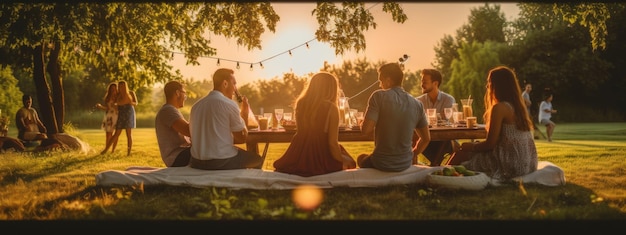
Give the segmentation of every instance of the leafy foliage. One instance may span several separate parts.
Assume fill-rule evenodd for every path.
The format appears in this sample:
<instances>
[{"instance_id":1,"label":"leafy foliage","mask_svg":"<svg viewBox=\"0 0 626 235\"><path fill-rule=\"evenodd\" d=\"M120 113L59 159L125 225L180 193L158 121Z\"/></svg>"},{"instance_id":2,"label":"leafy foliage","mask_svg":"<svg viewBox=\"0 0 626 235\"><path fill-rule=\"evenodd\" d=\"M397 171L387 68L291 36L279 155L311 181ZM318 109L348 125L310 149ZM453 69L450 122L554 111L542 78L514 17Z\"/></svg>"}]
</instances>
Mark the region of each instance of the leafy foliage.
<instances>
[{"instance_id":1,"label":"leafy foliage","mask_svg":"<svg viewBox=\"0 0 626 235\"><path fill-rule=\"evenodd\" d=\"M267 28L273 33L279 19L269 2L177 2L145 3L141 2L69 3L56 2L16 3L9 2L0 4L0 58L0 64L13 64L21 68L31 67L44 123L52 133L63 132L62 126L65 108L64 93L62 82L62 69L87 68L90 78L105 84L113 81L126 80L130 89L140 92L142 87L171 80L183 80L180 71L174 71L169 61L173 59L173 51L181 51L187 59L187 63L197 65L199 56L210 56L216 54L216 49L211 47L206 35L213 34L236 39L238 45L244 46L248 49L261 48L260 38ZM343 53L344 49L354 48L358 51L365 48L364 31L375 25L373 16L363 3L344 2L340 7L333 3L321 3L311 14L317 14L320 27L316 34L319 41L331 43L336 49L336 53ZM407 19L398 4L385 2L382 10L392 13L394 21L403 22ZM327 27L331 18L335 24L335 28ZM48 82L44 68L51 78ZM48 84L52 86L52 93Z\"/></svg>"},{"instance_id":2,"label":"leafy foliage","mask_svg":"<svg viewBox=\"0 0 626 235\"><path fill-rule=\"evenodd\" d=\"M500 64L499 53L502 43L488 41L481 43L475 41L470 44L464 42L459 52L459 58L452 61L452 74L448 83L448 87L450 94L457 98L457 102L471 96L473 100L473 110L474 116L478 117L480 122L485 109L484 102L486 79L489 70L495 66Z\"/></svg>"},{"instance_id":3,"label":"leafy foliage","mask_svg":"<svg viewBox=\"0 0 626 235\"><path fill-rule=\"evenodd\" d=\"M0 94L0 117L4 116L8 117L11 123L17 110L22 106L22 93L17 86L18 80L12 75L12 70L9 66L0 67L0 90L3 90Z\"/></svg>"},{"instance_id":4,"label":"leafy foliage","mask_svg":"<svg viewBox=\"0 0 626 235\"><path fill-rule=\"evenodd\" d=\"M463 90L473 90L481 87L474 76L482 76L482 82L486 73L473 73L469 71L485 71L482 66L475 64L474 58L490 65L492 56L481 57L480 50L467 50L474 40L483 43L494 42L499 45L494 47L498 60L496 65L506 65L514 68L521 83L530 82L534 88L531 94L532 105L531 110L536 110L544 89L551 89L556 97L554 105L566 108L553 118L557 120L582 121L577 113L582 110L596 110L592 113L604 113L605 119L587 116L588 120L624 120L625 108L619 105L626 99L620 95L617 102L605 102L613 99L609 94L620 94L626 91L623 53L626 53L623 43L618 43L618 38L624 39L623 20L626 13L624 4L610 3L523 3L517 4L520 9L519 17L513 22L505 22L498 5L492 7L486 6L471 10L468 22L458 29L456 36L444 35L435 49L436 55L434 66L450 79L445 79L442 89L456 96L466 97L468 92ZM482 95L475 99L475 110L482 111ZM607 105L599 108L596 103L602 103ZM461 84L469 86L464 88ZM465 51L465 56L460 54Z\"/></svg>"},{"instance_id":5,"label":"leafy foliage","mask_svg":"<svg viewBox=\"0 0 626 235\"><path fill-rule=\"evenodd\" d=\"M315 34L317 39L321 42L329 42L334 49L336 54L342 54L347 50L354 50L358 52L366 49L366 41L363 32L367 30L371 27L375 29L376 25L373 15L368 10L364 8L365 2L341 2L341 9L337 4L330 2L318 2L316 8L312 13L318 21L319 26ZM397 3L391 2L383 2L383 11L392 14L392 18L394 22L402 23L408 18L404 13L402 9Z\"/></svg>"}]
</instances>

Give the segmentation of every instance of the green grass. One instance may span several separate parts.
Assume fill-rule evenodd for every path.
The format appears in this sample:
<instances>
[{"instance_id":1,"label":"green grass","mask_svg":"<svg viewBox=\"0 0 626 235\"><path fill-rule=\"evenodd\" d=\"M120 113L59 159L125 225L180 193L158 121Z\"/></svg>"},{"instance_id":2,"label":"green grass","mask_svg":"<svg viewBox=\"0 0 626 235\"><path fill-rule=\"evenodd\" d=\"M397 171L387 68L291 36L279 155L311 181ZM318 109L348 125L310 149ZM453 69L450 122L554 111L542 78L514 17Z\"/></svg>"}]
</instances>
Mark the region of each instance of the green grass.
<instances>
[{"instance_id":1,"label":"green grass","mask_svg":"<svg viewBox=\"0 0 626 235\"><path fill-rule=\"evenodd\" d=\"M8 153L0 154L0 220L22 221L37 220L146 220L150 221L171 220L227 220L231 221L250 220L291 220L340 221L353 220L380 221L417 220L421 221L476 220L484 221L503 220L519 221L626 220L626 123L576 123L557 125L552 142L536 140L540 160L552 162L564 169L567 185L552 187L529 184L492 187L479 191L461 191L433 189L423 185L400 185L372 188L336 188L324 190L324 202L313 211L300 210L292 203L290 190L237 190L211 187L203 188L164 186L149 186L101 187L95 185L95 174L105 170L123 170L131 166L146 166L163 167L152 128L133 129L133 148L131 156L126 156L126 136L122 133L115 153L102 155L97 154L104 148L104 132L96 129L67 131L88 143L92 150L88 152ZM372 142L344 142L345 147L355 156L372 150ZM271 164L286 148L288 144L271 144L265 169L271 169Z\"/></svg>"}]
</instances>

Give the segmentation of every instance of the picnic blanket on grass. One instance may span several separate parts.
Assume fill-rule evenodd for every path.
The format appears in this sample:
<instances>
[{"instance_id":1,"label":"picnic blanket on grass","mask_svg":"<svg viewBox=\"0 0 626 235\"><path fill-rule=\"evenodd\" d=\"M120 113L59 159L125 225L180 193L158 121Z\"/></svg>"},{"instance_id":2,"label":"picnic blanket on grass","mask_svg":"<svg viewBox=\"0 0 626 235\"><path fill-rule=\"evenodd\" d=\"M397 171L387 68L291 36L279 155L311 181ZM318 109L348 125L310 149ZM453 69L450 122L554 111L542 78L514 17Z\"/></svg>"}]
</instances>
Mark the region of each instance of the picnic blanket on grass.
<instances>
[{"instance_id":1,"label":"picnic blanket on grass","mask_svg":"<svg viewBox=\"0 0 626 235\"><path fill-rule=\"evenodd\" d=\"M188 167L172 167L168 168L133 166L123 171L117 170L109 170L101 172L96 175L96 184L101 186L132 185L162 185L204 187L224 187L240 189L293 189L304 184L314 185L321 188L344 187L373 187L406 184L427 184L427 175L442 168L419 165L414 165L401 172L385 172L370 168L362 168L347 170L321 175L306 177L258 169L214 170L201 170ZM550 162L540 160L537 171L518 178L525 183L535 183L550 186L557 186L566 184L562 169Z\"/></svg>"}]
</instances>

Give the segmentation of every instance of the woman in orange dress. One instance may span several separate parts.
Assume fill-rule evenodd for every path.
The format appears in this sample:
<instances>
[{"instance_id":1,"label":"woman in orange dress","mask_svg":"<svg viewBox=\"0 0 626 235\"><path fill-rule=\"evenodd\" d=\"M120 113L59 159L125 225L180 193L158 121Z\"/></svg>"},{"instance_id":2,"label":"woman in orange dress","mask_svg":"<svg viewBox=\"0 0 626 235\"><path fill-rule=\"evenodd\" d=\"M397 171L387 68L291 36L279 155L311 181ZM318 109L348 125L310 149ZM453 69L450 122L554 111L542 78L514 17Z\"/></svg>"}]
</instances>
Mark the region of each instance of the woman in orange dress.
<instances>
[{"instance_id":1,"label":"woman in orange dress","mask_svg":"<svg viewBox=\"0 0 626 235\"><path fill-rule=\"evenodd\" d=\"M277 172L299 175L305 177L324 174L343 170L356 168L356 162L344 148L338 143L339 123L338 92L338 80L334 75L324 72L319 72L312 77L307 86L296 100L294 109L295 111L296 131L287 150L273 165Z\"/></svg>"}]
</instances>

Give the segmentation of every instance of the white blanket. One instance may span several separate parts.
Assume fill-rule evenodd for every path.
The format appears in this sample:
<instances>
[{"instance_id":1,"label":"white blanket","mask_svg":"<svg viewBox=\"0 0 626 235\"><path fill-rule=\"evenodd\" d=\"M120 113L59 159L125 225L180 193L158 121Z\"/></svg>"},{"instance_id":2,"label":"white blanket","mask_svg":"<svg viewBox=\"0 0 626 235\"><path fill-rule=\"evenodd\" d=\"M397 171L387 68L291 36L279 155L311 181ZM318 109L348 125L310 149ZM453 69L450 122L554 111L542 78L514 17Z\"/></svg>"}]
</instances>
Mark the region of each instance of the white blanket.
<instances>
[{"instance_id":1,"label":"white blanket","mask_svg":"<svg viewBox=\"0 0 626 235\"><path fill-rule=\"evenodd\" d=\"M101 172L96 175L96 184L102 186L129 185L163 185L205 187L224 187L240 189L292 189L304 184L314 185L321 188L344 187L372 187L405 184L426 184L428 174L441 168L415 165L404 171L400 172L385 172L368 168L348 170L310 177L304 177L277 172L257 169L219 170L212 171L195 169L188 167L157 168L153 167L129 167L125 171L109 170ZM548 161L539 161L538 170L518 179L525 183L535 183L550 186L565 185L565 179L562 169Z\"/></svg>"}]
</instances>

